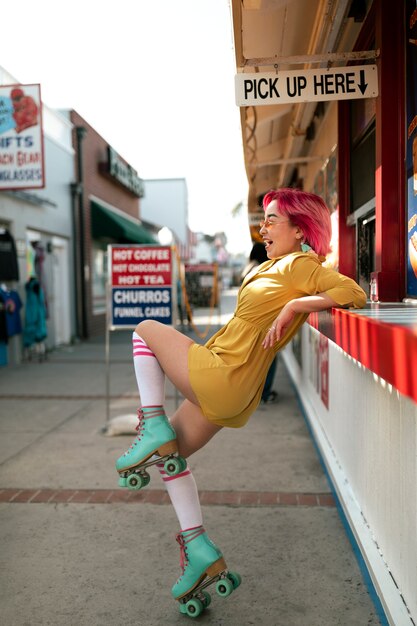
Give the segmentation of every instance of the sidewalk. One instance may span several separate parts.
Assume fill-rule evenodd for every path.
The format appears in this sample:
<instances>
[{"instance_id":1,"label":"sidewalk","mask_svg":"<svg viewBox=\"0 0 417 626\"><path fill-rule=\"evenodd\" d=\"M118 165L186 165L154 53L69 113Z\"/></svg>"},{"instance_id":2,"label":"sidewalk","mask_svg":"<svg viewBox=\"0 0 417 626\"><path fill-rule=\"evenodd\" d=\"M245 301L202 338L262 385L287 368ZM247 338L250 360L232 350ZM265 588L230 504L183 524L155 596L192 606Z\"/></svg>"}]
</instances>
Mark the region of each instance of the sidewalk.
<instances>
[{"instance_id":1,"label":"sidewalk","mask_svg":"<svg viewBox=\"0 0 417 626\"><path fill-rule=\"evenodd\" d=\"M4 626L156 626L194 623L190 618L180 615L169 591L179 574L179 550L175 540L178 524L158 476L153 474L150 486L139 492L118 489L114 461L129 446L132 436L107 437L102 431L106 418L104 343L101 339L57 350L43 363L30 363L0 371L0 502L1 546L0 611ZM281 361L273 387L279 392L279 403L259 408L245 428L224 430L190 461L201 495L206 530L224 553L230 568L242 574L242 584L230 598L221 599L213 591L211 607L194 622L214 625L243 626L261 623L266 626L361 626L379 624L314 447ZM135 413L139 402L131 359L131 332L111 335L111 417ZM222 298L222 323L233 306L233 293ZM167 410L172 413L178 400L171 385L167 385Z\"/></svg>"}]
</instances>

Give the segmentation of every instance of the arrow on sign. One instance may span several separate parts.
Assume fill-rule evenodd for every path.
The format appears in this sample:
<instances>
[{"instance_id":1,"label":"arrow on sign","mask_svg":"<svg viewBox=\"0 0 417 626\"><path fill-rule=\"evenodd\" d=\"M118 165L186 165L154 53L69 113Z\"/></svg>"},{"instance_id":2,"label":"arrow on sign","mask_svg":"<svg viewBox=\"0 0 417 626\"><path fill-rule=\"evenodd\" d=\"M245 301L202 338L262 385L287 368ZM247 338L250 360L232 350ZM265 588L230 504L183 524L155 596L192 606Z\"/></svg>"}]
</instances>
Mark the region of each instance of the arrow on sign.
<instances>
[{"instance_id":1,"label":"arrow on sign","mask_svg":"<svg viewBox=\"0 0 417 626\"><path fill-rule=\"evenodd\" d=\"M365 70L360 70L360 81L358 84L358 86L362 94L364 94L368 85L368 83L365 83Z\"/></svg>"}]
</instances>

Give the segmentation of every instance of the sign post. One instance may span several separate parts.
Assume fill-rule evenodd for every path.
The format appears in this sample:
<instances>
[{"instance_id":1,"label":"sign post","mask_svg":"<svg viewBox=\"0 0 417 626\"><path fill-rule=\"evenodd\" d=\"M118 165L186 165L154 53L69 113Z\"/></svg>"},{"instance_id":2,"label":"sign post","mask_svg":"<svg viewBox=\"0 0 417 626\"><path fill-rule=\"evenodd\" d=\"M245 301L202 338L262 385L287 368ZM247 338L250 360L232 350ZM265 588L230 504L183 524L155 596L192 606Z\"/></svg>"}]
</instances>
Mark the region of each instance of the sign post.
<instances>
[{"instance_id":1,"label":"sign post","mask_svg":"<svg viewBox=\"0 0 417 626\"><path fill-rule=\"evenodd\" d=\"M235 93L237 106L265 105L304 102L369 98L378 96L377 65L363 65L361 66L354 66L287 71L278 71L274 73L240 73L235 76Z\"/></svg>"},{"instance_id":2,"label":"sign post","mask_svg":"<svg viewBox=\"0 0 417 626\"><path fill-rule=\"evenodd\" d=\"M177 294L176 294L174 274L173 249L168 246L134 244L118 245L108 245L109 276L107 294L106 353L106 424L109 420L110 378L109 370L110 358L110 331L134 329L141 320L150 319L167 324L172 324L175 317Z\"/></svg>"}]
</instances>

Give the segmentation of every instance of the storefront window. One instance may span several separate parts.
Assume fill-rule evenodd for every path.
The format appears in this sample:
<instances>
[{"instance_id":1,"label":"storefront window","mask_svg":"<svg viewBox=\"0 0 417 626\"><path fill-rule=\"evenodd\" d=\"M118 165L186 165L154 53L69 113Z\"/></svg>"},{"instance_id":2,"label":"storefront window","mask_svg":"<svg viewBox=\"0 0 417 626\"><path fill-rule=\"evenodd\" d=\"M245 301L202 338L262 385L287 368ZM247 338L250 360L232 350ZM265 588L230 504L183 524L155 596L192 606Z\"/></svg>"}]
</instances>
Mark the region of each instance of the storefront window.
<instances>
[{"instance_id":1,"label":"storefront window","mask_svg":"<svg viewBox=\"0 0 417 626\"><path fill-rule=\"evenodd\" d=\"M375 122L365 132L356 142L352 142L351 157L351 212L356 211L372 199L375 195L375 176L376 162L375 139Z\"/></svg>"},{"instance_id":2,"label":"storefront window","mask_svg":"<svg viewBox=\"0 0 417 626\"><path fill-rule=\"evenodd\" d=\"M350 215L348 219L348 224L356 228L357 258L357 281L367 294L370 295L370 285L371 273L375 271L375 182L376 160L376 126L375 122L376 106L376 99L360 99L350 102L350 140L351 144L350 157L351 174L350 179Z\"/></svg>"},{"instance_id":3,"label":"storefront window","mask_svg":"<svg viewBox=\"0 0 417 626\"><path fill-rule=\"evenodd\" d=\"M107 247L94 240L92 250L93 255L92 262L92 288L93 310L93 314L103 314L106 310L106 289L108 273L107 264Z\"/></svg>"},{"instance_id":4,"label":"storefront window","mask_svg":"<svg viewBox=\"0 0 417 626\"><path fill-rule=\"evenodd\" d=\"M370 293L370 285L371 273L375 271L375 214L373 212L358 220L357 225L357 236L358 252L357 256L358 260L358 282L367 294L369 297Z\"/></svg>"}]
</instances>

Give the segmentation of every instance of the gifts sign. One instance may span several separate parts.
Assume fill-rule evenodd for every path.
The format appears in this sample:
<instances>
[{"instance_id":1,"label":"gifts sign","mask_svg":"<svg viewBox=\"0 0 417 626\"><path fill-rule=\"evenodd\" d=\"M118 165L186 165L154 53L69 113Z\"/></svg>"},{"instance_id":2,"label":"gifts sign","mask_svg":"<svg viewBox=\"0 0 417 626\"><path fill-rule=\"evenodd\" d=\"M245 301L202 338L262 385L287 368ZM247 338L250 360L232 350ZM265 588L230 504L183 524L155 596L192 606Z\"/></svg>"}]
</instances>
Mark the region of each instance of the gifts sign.
<instances>
[{"instance_id":1,"label":"gifts sign","mask_svg":"<svg viewBox=\"0 0 417 626\"><path fill-rule=\"evenodd\" d=\"M42 123L42 107L40 91L40 85L17 85L0 86L0 190L36 189L45 187L43 138Z\"/></svg>"}]
</instances>

